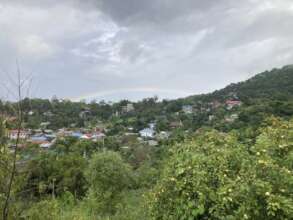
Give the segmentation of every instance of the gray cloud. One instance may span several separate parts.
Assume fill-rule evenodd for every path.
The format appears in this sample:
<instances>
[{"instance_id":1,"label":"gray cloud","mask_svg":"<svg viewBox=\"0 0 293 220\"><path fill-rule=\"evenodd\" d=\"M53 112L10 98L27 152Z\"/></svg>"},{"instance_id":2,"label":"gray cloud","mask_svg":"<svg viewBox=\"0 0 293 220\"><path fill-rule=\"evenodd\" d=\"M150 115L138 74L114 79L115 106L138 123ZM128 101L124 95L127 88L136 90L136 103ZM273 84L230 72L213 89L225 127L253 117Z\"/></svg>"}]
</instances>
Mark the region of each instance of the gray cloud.
<instances>
[{"instance_id":1,"label":"gray cloud","mask_svg":"<svg viewBox=\"0 0 293 220\"><path fill-rule=\"evenodd\" d=\"M0 1L0 67L14 77L16 58L20 61L23 73L33 72L36 90L34 96L49 97L55 94L60 97L70 97L75 98L94 97L111 99L124 98L141 98L147 95L159 94L164 97L175 97L195 93L208 92L222 87L230 83L246 79L256 73L270 68L285 65L293 62L292 48L293 4L290 0L249 0L245 1L223 0L185 0L179 1L171 0L66 0L62 1L52 0L37 1L4 0ZM5 78L3 70L0 74Z\"/></svg>"}]
</instances>

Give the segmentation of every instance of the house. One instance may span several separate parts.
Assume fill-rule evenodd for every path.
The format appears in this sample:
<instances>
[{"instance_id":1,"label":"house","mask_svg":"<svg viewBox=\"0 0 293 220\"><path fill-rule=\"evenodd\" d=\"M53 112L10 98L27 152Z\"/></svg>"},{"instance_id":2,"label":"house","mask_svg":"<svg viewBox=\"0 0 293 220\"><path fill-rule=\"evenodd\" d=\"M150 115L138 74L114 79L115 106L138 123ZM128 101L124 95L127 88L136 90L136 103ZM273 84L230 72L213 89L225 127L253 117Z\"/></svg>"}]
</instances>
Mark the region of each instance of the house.
<instances>
[{"instance_id":1,"label":"house","mask_svg":"<svg viewBox=\"0 0 293 220\"><path fill-rule=\"evenodd\" d=\"M154 122L150 123L149 124L149 128L153 129L154 131L156 127L156 123Z\"/></svg>"},{"instance_id":2,"label":"house","mask_svg":"<svg viewBox=\"0 0 293 220\"><path fill-rule=\"evenodd\" d=\"M93 130L95 132L104 132L106 129L106 125L105 125L101 123L100 123L96 125Z\"/></svg>"},{"instance_id":3,"label":"house","mask_svg":"<svg viewBox=\"0 0 293 220\"><path fill-rule=\"evenodd\" d=\"M152 129L150 128L146 128L140 131L139 132L140 136L144 138L153 138L155 133L156 132Z\"/></svg>"},{"instance_id":4,"label":"house","mask_svg":"<svg viewBox=\"0 0 293 220\"><path fill-rule=\"evenodd\" d=\"M46 149L50 148L53 144L51 142L47 141L48 142L41 143L40 146L41 148Z\"/></svg>"},{"instance_id":5,"label":"house","mask_svg":"<svg viewBox=\"0 0 293 220\"><path fill-rule=\"evenodd\" d=\"M105 138L106 136L104 133L100 132L96 132L92 134L92 139L96 140Z\"/></svg>"},{"instance_id":6,"label":"house","mask_svg":"<svg viewBox=\"0 0 293 220\"><path fill-rule=\"evenodd\" d=\"M170 136L170 132L165 131L161 131L157 136L157 139L161 140L165 140L169 138Z\"/></svg>"},{"instance_id":7,"label":"house","mask_svg":"<svg viewBox=\"0 0 293 220\"><path fill-rule=\"evenodd\" d=\"M44 112L43 115L47 117L53 117L55 115L50 111L46 111L48 112Z\"/></svg>"},{"instance_id":8,"label":"house","mask_svg":"<svg viewBox=\"0 0 293 220\"><path fill-rule=\"evenodd\" d=\"M43 132L47 134L53 134L53 130L49 129L45 129Z\"/></svg>"},{"instance_id":9,"label":"house","mask_svg":"<svg viewBox=\"0 0 293 220\"><path fill-rule=\"evenodd\" d=\"M30 135L30 132L27 130L19 130L19 132L16 128L16 130L12 130L8 131L8 138L12 140L16 140L18 136L18 132L19 134L19 139L28 139Z\"/></svg>"},{"instance_id":10,"label":"house","mask_svg":"<svg viewBox=\"0 0 293 220\"><path fill-rule=\"evenodd\" d=\"M46 128L52 123L48 122L42 122L40 125L41 128Z\"/></svg>"},{"instance_id":11,"label":"house","mask_svg":"<svg viewBox=\"0 0 293 220\"><path fill-rule=\"evenodd\" d=\"M212 121L215 117L215 115L209 115L209 121Z\"/></svg>"},{"instance_id":12,"label":"house","mask_svg":"<svg viewBox=\"0 0 293 220\"><path fill-rule=\"evenodd\" d=\"M34 134L41 133L42 133L42 129L34 129L33 132Z\"/></svg>"},{"instance_id":13,"label":"house","mask_svg":"<svg viewBox=\"0 0 293 220\"><path fill-rule=\"evenodd\" d=\"M193 112L193 106L189 105L186 105L182 106L182 111L186 114L192 114Z\"/></svg>"},{"instance_id":14,"label":"house","mask_svg":"<svg viewBox=\"0 0 293 220\"><path fill-rule=\"evenodd\" d=\"M28 141L32 143L33 144L37 144L39 145L49 142L49 139L44 135L33 135Z\"/></svg>"},{"instance_id":15,"label":"house","mask_svg":"<svg viewBox=\"0 0 293 220\"><path fill-rule=\"evenodd\" d=\"M238 100L227 100L226 103L227 109L230 110L234 108L234 107L238 107L242 105L242 102Z\"/></svg>"},{"instance_id":16,"label":"house","mask_svg":"<svg viewBox=\"0 0 293 220\"><path fill-rule=\"evenodd\" d=\"M50 143L50 141L44 142L40 144L40 147L44 149L47 149L51 147L55 144L56 140L55 138L54 141L53 139Z\"/></svg>"},{"instance_id":17,"label":"house","mask_svg":"<svg viewBox=\"0 0 293 220\"><path fill-rule=\"evenodd\" d=\"M79 139L84 135L80 132L73 132L69 135L72 137L74 137Z\"/></svg>"},{"instance_id":18,"label":"house","mask_svg":"<svg viewBox=\"0 0 293 220\"><path fill-rule=\"evenodd\" d=\"M225 121L228 122L234 122L237 118L238 120L238 114L233 114L229 116L227 116L225 117Z\"/></svg>"},{"instance_id":19,"label":"house","mask_svg":"<svg viewBox=\"0 0 293 220\"><path fill-rule=\"evenodd\" d=\"M135 106L131 103L126 104L128 105L122 107L122 112L124 113L128 113L135 110L134 107Z\"/></svg>"},{"instance_id":20,"label":"house","mask_svg":"<svg viewBox=\"0 0 293 220\"><path fill-rule=\"evenodd\" d=\"M146 143L150 146L158 146L158 141L152 140L150 140Z\"/></svg>"},{"instance_id":21,"label":"house","mask_svg":"<svg viewBox=\"0 0 293 220\"><path fill-rule=\"evenodd\" d=\"M52 134L45 134L45 138L46 137L51 140L56 138L58 136L54 133L50 133Z\"/></svg>"},{"instance_id":22,"label":"house","mask_svg":"<svg viewBox=\"0 0 293 220\"><path fill-rule=\"evenodd\" d=\"M90 134L84 134L80 136L80 139L86 140L90 140L92 137L92 135Z\"/></svg>"},{"instance_id":23,"label":"house","mask_svg":"<svg viewBox=\"0 0 293 220\"><path fill-rule=\"evenodd\" d=\"M91 114L92 113L88 110L83 110L85 111L81 111L79 114L79 117L84 119L88 118Z\"/></svg>"},{"instance_id":24,"label":"house","mask_svg":"<svg viewBox=\"0 0 293 220\"><path fill-rule=\"evenodd\" d=\"M182 122L180 121L175 121L170 123L170 127L174 129L175 128L183 127L182 126Z\"/></svg>"},{"instance_id":25,"label":"house","mask_svg":"<svg viewBox=\"0 0 293 220\"><path fill-rule=\"evenodd\" d=\"M56 135L59 137L64 137L71 136L72 135L72 131L69 131L63 128L58 130Z\"/></svg>"}]
</instances>

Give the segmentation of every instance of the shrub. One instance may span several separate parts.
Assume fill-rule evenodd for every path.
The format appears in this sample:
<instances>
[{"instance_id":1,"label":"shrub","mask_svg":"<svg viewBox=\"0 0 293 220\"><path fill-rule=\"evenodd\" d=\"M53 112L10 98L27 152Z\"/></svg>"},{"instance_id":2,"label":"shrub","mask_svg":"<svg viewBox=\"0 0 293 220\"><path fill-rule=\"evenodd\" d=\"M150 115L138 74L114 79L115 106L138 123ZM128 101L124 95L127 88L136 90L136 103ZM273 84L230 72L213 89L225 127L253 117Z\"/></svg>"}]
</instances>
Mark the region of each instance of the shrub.
<instances>
[{"instance_id":1,"label":"shrub","mask_svg":"<svg viewBox=\"0 0 293 220\"><path fill-rule=\"evenodd\" d=\"M133 180L132 173L130 166L122 160L121 156L117 153L109 151L105 151L105 152L94 154L89 164L89 168L87 170L86 176L90 186L87 201L92 206L92 210L97 210L104 213L114 213L116 209L115 207L121 199L121 193L132 185Z\"/></svg>"},{"instance_id":2,"label":"shrub","mask_svg":"<svg viewBox=\"0 0 293 220\"><path fill-rule=\"evenodd\" d=\"M262 130L262 134L258 138L254 147L241 145L233 135L220 133L215 131L202 134L198 136L192 141L175 146L172 150L172 156L167 162L161 178L149 196L149 206L152 216L156 219L248 219L293 219L293 177L292 173L293 159L293 124L273 119L274 121L271 126Z\"/></svg>"}]
</instances>

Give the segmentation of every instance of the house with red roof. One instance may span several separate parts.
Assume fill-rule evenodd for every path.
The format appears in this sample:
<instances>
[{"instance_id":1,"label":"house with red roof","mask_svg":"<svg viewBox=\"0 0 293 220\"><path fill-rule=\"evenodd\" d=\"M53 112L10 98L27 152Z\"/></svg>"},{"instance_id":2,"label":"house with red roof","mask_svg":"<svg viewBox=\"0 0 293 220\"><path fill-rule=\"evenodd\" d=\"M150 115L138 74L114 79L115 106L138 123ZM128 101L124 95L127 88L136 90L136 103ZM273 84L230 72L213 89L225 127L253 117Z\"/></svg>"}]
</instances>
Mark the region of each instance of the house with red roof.
<instances>
[{"instance_id":1,"label":"house with red roof","mask_svg":"<svg viewBox=\"0 0 293 220\"><path fill-rule=\"evenodd\" d=\"M238 107L242 105L242 102L238 100L227 100L226 103L227 109L230 110L234 108L234 107Z\"/></svg>"}]
</instances>

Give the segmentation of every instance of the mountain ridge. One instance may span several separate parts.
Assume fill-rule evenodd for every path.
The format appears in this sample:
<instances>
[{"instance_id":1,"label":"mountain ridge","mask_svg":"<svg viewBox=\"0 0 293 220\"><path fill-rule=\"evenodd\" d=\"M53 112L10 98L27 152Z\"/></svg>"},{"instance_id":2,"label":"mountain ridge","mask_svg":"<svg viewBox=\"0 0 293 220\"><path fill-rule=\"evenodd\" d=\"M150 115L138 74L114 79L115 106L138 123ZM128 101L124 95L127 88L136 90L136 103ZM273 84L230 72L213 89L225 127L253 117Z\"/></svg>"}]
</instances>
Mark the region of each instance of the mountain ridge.
<instances>
[{"instance_id":1,"label":"mountain ridge","mask_svg":"<svg viewBox=\"0 0 293 220\"><path fill-rule=\"evenodd\" d=\"M237 93L238 98L244 101L251 98L262 98L269 99L282 98L281 94L285 94L290 96L286 98L293 98L293 63L280 68L273 68L272 70L259 73L250 78L246 80L235 83L232 83L221 89L219 89L209 93L194 95L188 97L182 98L190 101L196 99L209 99L210 102L213 99L218 99L223 100L229 97L233 93Z\"/></svg>"}]
</instances>

